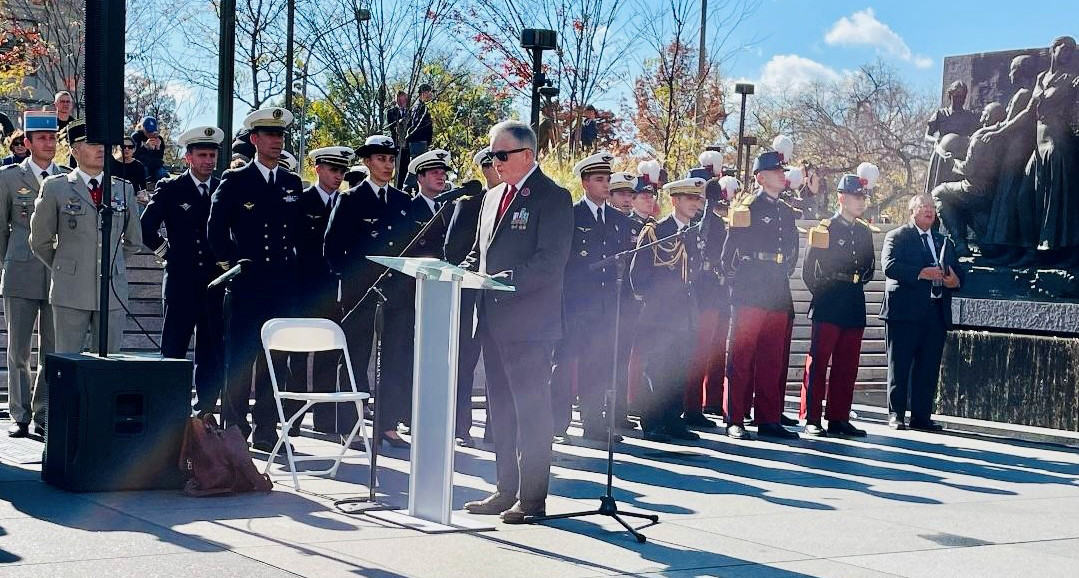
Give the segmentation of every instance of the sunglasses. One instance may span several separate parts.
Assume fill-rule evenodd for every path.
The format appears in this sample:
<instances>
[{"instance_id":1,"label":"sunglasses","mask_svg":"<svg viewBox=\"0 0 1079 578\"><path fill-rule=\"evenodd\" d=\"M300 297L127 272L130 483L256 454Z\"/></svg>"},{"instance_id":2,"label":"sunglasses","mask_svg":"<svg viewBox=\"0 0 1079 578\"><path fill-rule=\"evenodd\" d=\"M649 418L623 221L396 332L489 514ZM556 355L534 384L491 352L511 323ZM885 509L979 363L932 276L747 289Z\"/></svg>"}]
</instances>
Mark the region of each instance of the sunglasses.
<instances>
[{"instance_id":1,"label":"sunglasses","mask_svg":"<svg viewBox=\"0 0 1079 578\"><path fill-rule=\"evenodd\" d=\"M134 150L136 146L132 145L126 145L126 144L122 146L123 149L128 150Z\"/></svg>"},{"instance_id":2,"label":"sunglasses","mask_svg":"<svg viewBox=\"0 0 1079 578\"><path fill-rule=\"evenodd\" d=\"M492 151L491 154L494 158L502 162L508 161L510 155L516 153L521 152L527 150L531 150L527 147L520 148L506 151Z\"/></svg>"}]
</instances>

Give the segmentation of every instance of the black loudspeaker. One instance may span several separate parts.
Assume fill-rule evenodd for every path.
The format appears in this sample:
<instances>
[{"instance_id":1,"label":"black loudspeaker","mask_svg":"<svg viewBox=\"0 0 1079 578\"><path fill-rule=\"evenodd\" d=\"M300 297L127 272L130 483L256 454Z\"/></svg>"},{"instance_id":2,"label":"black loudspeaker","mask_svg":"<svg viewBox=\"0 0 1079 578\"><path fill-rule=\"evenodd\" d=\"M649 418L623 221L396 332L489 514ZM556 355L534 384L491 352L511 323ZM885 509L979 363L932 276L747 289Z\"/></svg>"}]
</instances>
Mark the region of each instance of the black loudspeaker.
<instances>
[{"instance_id":1,"label":"black loudspeaker","mask_svg":"<svg viewBox=\"0 0 1079 578\"><path fill-rule=\"evenodd\" d=\"M124 87L126 2L122 0L85 0L85 71L84 82L85 92L87 141L104 144L121 144L125 135L123 119Z\"/></svg>"},{"instance_id":2,"label":"black loudspeaker","mask_svg":"<svg viewBox=\"0 0 1079 578\"><path fill-rule=\"evenodd\" d=\"M177 465L186 422L191 413L190 407L193 366L191 361L119 355L102 358L88 354L48 354L44 363L49 385L49 414L42 474L44 482L72 492L162 489L181 489L185 478Z\"/></svg>"}]
</instances>

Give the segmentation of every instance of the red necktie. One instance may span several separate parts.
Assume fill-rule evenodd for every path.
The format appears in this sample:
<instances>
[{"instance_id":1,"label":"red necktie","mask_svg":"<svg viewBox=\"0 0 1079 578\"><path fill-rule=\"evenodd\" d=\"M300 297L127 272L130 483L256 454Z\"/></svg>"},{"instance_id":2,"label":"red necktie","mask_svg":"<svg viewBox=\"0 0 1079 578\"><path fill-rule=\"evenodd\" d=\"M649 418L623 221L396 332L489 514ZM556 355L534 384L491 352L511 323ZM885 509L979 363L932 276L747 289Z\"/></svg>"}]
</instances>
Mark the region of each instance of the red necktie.
<instances>
[{"instance_id":1,"label":"red necktie","mask_svg":"<svg viewBox=\"0 0 1079 578\"><path fill-rule=\"evenodd\" d=\"M498 218L496 222L501 220L503 216L512 202L516 194L516 186L511 184L506 189L503 193L499 207L497 216Z\"/></svg>"},{"instance_id":2,"label":"red necktie","mask_svg":"<svg viewBox=\"0 0 1079 578\"><path fill-rule=\"evenodd\" d=\"M95 205L100 206L102 202L102 189L99 185L96 179L90 179L88 183L90 188L90 192L91 198Z\"/></svg>"}]
</instances>

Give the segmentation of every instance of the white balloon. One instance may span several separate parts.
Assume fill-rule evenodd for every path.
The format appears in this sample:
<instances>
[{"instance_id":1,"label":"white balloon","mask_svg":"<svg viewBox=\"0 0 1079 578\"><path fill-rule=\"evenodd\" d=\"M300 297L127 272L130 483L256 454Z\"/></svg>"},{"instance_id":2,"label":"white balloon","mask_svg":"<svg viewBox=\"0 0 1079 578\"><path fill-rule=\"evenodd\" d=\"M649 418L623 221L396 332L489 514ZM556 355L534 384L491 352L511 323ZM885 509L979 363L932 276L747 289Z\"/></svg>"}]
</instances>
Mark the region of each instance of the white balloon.
<instances>
[{"instance_id":1,"label":"white balloon","mask_svg":"<svg viewBox=\"0 0 1079 578\"><path fill-rule=\"evenodd\" d=\"M875 165L867 162L862 162L857 168L857 174L859 178L864 179L866 188L871 189L874 187L880 176L879 168Z\"/></svg>"},{"instance_id":2,"label":"white balloon","mask_svg":"<svg viewBox=\"0 0 1079 578\"><path fill-rule=\"evenodd\" d=\"M781 154L783 162L791 162L793 158L794 141L789 137L783 134L776 136L772 142L772 149Z\"/></svg>"},{"instance_id":3,"label":"white balloon","mask_svg":"<svg viewBox=\"0 0 1079 578\"><path fill-rule=\"evenodd\" d=\"M801 168L797 167L791 167L786 173L786 180L790 189L796 189L801 186L804 180L804 176Z\"/></svg>"}]
</instances>

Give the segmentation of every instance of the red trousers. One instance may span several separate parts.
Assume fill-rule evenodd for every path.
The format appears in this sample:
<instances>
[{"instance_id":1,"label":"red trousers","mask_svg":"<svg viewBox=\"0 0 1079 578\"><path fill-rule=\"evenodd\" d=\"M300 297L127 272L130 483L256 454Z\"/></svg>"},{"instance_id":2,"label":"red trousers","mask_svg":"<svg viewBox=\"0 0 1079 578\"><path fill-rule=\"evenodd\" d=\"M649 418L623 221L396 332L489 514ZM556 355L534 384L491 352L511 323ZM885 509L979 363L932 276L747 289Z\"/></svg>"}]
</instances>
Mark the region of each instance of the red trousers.
<instances>
[{"instance_id":1,"label":"red trousers","mask_svg":"<svg viewBox=\"0 0 1079 578\"><path fill-rule=\"evenodd\" d=\"M784 397L783 377L786 373L787 365L784 355L787 345L789 315L787 311L777 311L745 306L736 306L733 310L727 369L727 385L724 402L727 425L743 424L750 396L754 404L754 416L757 424L778 424L783 409Z\"/></svg>"},{"instance_id":2,"label":"red trousers","mask_svg":"<svg viewBox=\"0 0 1079 578\"><path fill-rule=\"evenodd\" d=\"M684 398L684 411L689 412L700 412L703 407L720 407L722 403L726 366L726 351L730 322L729 307L720 309L705 309L700 312L698 319L697 343L692 362L690 377L686 387Z\"/></svg>"},{"instance_id":3,"label":"red trousers","mask_svg":"<svg viewBox=\"0 0 1079 578\"><path fill-rule=\"evenodd\" d=\"M861 344L864 328L846 328L826 322L813 322L812 329L810 352L806 359L806 367L801 390L801 402L800 417L810 422L820 422L823 401L827 396L827 408L824 418L830 421L848 421L860 359ZM827 371L831 362L831 372Z\"/></svg>"}]
</instances>

